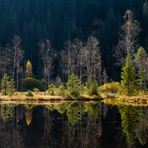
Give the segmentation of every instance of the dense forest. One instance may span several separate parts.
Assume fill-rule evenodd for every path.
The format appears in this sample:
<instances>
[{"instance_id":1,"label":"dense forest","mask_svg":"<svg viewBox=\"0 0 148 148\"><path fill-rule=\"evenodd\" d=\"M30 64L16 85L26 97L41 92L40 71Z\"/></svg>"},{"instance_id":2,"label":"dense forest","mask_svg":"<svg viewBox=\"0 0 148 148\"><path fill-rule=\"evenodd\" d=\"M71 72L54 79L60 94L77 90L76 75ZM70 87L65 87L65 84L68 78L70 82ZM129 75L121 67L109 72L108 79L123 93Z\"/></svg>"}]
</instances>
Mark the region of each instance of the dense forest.
<instances>
[{"instance_id":1,"label":"dense forest","mask_svg":"<svg viewBox=\"0 0 148 148\"><path fill-rule=\"evenodd\" d=\"M0 0L0 148L19 147L27 148L52 147L82 148L89 147L99 147L103 148L108 147L133 148L148 147L148 45L148 0Z\"/></svg>"},{"instance_id":2,"label":"dense forest","mask_svg":"<svg viewBox=\"0 0 148 148\"><path fill-rule=\"evenodd\" d=\"M138 40L137 45L144 47L145 50L148 51L148 0L79 0L13 0L1 0L0 3L0 55L4 54L3 51L6 50L18 48L18 47L22 49L21 53L18 53L19 57L18 62L16 59L16 66L19 62L22 69L20 70L25 71L25 66L28 60L30 60L33 66L33 73L36 78L43 79L43 65L46 66L42 57L46 58L45 52L40 52L50 48L50 53L52 58L50 67L50 80L53 79L53 80L58 76L62 77L63 73L62 71L63 67L61 65L61 54L69 48L71 42L75 42L79 40L84 43L89 44L89 39L92 40L90 36L94 36L98 41L97 46L99 43L99 51L101 56L102 62L102 66L107 72L108 78L114 80L118 80L121 69L115 68L115 62L114 53L116 49L120 35L121 27L123 23L123 17L127 9L130 9L133 13L135 18L140 24L141 30L138 36ZM3 60L2 55L1 58L1 65L4 65ZM2 77L2 71L1 74Z\"/></svg>"}]
</instances>

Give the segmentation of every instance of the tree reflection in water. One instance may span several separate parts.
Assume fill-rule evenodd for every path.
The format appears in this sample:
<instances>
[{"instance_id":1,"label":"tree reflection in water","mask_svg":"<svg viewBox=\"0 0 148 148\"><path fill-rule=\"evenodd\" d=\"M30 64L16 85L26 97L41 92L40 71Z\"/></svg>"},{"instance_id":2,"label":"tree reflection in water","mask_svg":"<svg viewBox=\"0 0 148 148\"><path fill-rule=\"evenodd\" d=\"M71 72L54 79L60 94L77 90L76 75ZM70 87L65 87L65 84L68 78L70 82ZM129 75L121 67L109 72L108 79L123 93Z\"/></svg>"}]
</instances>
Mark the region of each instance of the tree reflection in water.
<instances>
[{"instance_id":1,"label":"tree reflection in water","mask_svg":"<svg viewBox=\"0 0 148 148\"><path fill-rule=\"evenodd\" d=\"M142 145L146 145L148 141L148 107L144 107L126 106L120 106L119 109L121 116L122 122L121 122L123 133L126 138L127 141L129 145L132 145L140 143Z\"/></svg>"},{"instance_id":2,"label":"tree reflection in water","mask_svg":"<svg viewBox=\"0 0 148 148\"><path fill-rule=\"evenodd\" d=\"M148 131L148 107L116 106L109 106L102 104L99 102L68 102L62 103L52 103L45 105L41 105L21 104L23 105L1 104L0 107L0 148L99 148L107 148L111 146L115 148L136 147L147 147Z\"/></svg>"}]
</instances>

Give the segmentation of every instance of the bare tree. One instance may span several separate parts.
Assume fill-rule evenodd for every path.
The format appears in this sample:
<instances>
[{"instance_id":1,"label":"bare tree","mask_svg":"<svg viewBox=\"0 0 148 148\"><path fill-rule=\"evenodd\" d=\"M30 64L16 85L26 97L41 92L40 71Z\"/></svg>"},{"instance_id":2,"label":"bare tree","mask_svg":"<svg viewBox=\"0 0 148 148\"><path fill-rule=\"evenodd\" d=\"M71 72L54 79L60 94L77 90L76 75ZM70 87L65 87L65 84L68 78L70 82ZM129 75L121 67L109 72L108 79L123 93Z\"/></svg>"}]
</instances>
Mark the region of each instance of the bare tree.
<instances>
[{"instance_id":1,"label":"bare tree","mask_svg":"<svg viewBox=\"0 0 148 148\"><path fill-rule=\"evenodd\" d=\"M6 47L1 47L0 63L0 71L1 77L4 73L8 73L10 76L12 71L11 68L12 70L12 51L9 45L4 46Z\"/></svg>"},{"instance_id":2,"label":"bare tree","mask_svg":"<svg viewBox=\"0 0 148 148\"><path fill-rule=\"evenodd\" d=\"M50 41L47 39L46 40L42 40L39 44L40 50L41 59L43 63L43 73L44 79L48 81L49 84L49 80L51 75L52 70L53 58L53 53Z\"/></svg>"},{"instance_id":3,"label":"bare tree","mask_svg":"<svg viewBox=\"0 0 148 148\"><path fill-rule=\"evenodd\" d=\"M85 66L86 68L85 57L85 52L86 54L84 45L81 41L80 43L78 57L79 73L81 81L82 80L86 77L86 69Z\"/></svg>"},{"instance_id":4,"label":"bare tree","mask_svg":"<svg viewBox=\"0 0 148 148\"><path fill-rule=\"evenodd\" d=\"M91 36L90 36L85 44L80 41L77 39L76 39L72 42L73 41L68 41L66 44L66 50L63 51L61 55L62 57L62 63L63 73L67 75L67 76L73 73L79 76L82 81L84 82L94 80L101 80L101 59L99 43L97 39L95 37Z\"/></svg>"},{"instance_id":5,"label":"bare tree","mask_svg":"<svg viewBox=\"0 0 148 148\"><path fill-rule=\"evenodd\" d=\"M127 55L131 56L132 58L135 53L135 51L138 47L137 37L140 31L141 31L140 24L136 19L135 21L133 14L131 10L127 10L125 13L124 18L124 23L121 29L121 32L119 42L116 49L115 54L115 55L117 62L116 64L120 66L124 63L124 60Z\"/></svg>"},{"instance_id":6,"label":"bare tree","mask_svg":"<svg viewBox=\"0 0 148 148\"><path fill-rule=\"evenodd\" d=\"M99 84L101 81L101 71L102 67L101 64L102 66L101 61L101 56L100 51L99 42L95 37L91 36L90 36L87 41L84 48L85 49L84 52L84 62L86 67L87 81L98 80L99 80Z\"/></svg>"},{"instance_id":7,"label":"bare tree","mask_svg":"<svg viewBox=\"0 0 148 148\"><path fill-rule=\"evenodd\" d=\"M106 72L106 71L105 67L102 72L102 82L103 84L108 82L108 76Z\"/></svg>"},{"instance_id":8,"label":"bare tree","mask_svg":"<svg viewBox=\"0 0 148 148\"><path fill-rule=\"evenodd\" d=\"M79 49L77 45L77 43L80 41L76 40L78 41L75 40L75 42L73 42L69 40L68 40L65 45L65 49L66 50L62 51L61 55L62 61L63 73L67 76L73 73L77 75L78 75L78 59Z\"/></svg>"},{"instance_id":9,"label":"bare tree","mask_svg":"<svg viewBox=\"0 0 148 148\"><path fill-rule=\"evenodd\" d=\"M15 35L13 39L12 38L13 48L13 79L16 80L16 85L18 90L19 80L19 75L21 72L21 66L20 65L23 58L23 52L20 46L20 45L22 41L20 37L16 35Z\"/></svg>"}]
</instances>

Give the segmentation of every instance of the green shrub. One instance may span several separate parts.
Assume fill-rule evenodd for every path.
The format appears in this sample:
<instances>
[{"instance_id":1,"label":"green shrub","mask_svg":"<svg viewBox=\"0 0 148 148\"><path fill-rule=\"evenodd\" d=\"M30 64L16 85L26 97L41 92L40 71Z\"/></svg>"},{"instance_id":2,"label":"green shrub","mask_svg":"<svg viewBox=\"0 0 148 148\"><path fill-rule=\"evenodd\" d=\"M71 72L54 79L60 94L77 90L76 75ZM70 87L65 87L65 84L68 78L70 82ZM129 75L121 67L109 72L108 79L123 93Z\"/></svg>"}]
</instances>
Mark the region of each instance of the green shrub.
<instances>
[{"instance_id":1,"label":"green shrub","mask_svg":"<svg viewBox=\"0 0 148 148\"><path fill-rule=\"evenodd\" d=\"M58 86L54 84L50 84L47 91L46 92L47 95L60 96L65 96L65 87L62 85Z\"/></svg>"},{"instance_id":2,"label":"green shrub","mask_svg":"<svg viewBox=\"0 0 148 148\"><path fill-rule=\"evenodd\" d=\"M64 85L61 85L57 87L56 90L55 94L58 96L65 96L65 89Z\"/></svg>"},{"instance_id":3,"label":"green shrub","mask_svg":"<svg viewBox=\"0 0 148 148\"><path fill-rule=\"evenodd\" d=\"M33 97L33 94L31 90L28 90L26 94L26 96L31 97Z\"/></svg>"},{"instance_id":4,"label":"green shrub","mask_svg":"<svg viewBox=\"0 0 148 148\"><path fill-rule=\"evenodd\" d=\"M10 96L14 94L15 90L14 85L14 81L11 79L10 78L7 74L6 72L3 76L2 80L1 81L1 91L3 95L9 95Z\"/></svg>"},{"instance_id":5,"label":"green shrub","mask_svg":"<svg viewBox=\"0 0 148 148\"><path fill-rule=\"evenodd\" d=\"M38 93L41 91L37 88L35 88L34 87L33 92Z\"/></svg>"},{"instance_id":6,"label":"green shrub","mask_svg":"<svg viewBox=\"0 0 148 148\"><path fill-rule=\"evenodd\" d=\"M75 75L73 74L69 76L68 81L66 84L66 92L67 94L65 95L72 97L74 97L75 98L80 96L84 89L84 87L82 83L81 84L81 80Z\"/></svg>"},{"instance_id":7,"label":"green shrub","mask_svg":"<svg viewBox=\"0 0 148 148\"><path fill-rule=\"evenodd\" d=\"M95 80L91 82L88 82L87 87L87 91L90 96L97 95L98 95L98 82Z\"/></svg>"},{"instance_id":8,"label":"green shrub","mask_svg":"<svg viewBox=\"0 0 148 148\"><path fill-rule=\"evenodd\" d=\"M41 92L43 90L42 86L41 81L33 78L25 78L24 80L23 78L21 85L22 83L22 90L25 91L29 90L33 91L34 88L36 88L40 90Z\"/></svg>"},{"instance_id":9,"label":"green shrub","mask_svg":"<svg viewBox=\"0 0 148 148\"><path fill-rule=\"evenodd\" d=\"M121 90L121 86L119 82L110 82L112 83L107 83L99 87L99 91L102 92L112 93L116 93L120 91Z\"/></svg>"},{"instance_id":10,"label":"green shrub","mask_svg":"<svg viewBox=\"0 0 148 148\"><path fill-rule=\"evenodd\" d=\"M48 86L48 90L46 92L47 95L55 95L56 84L55 86L55 84L51 84Z\"/></svg>"}]
</instances>

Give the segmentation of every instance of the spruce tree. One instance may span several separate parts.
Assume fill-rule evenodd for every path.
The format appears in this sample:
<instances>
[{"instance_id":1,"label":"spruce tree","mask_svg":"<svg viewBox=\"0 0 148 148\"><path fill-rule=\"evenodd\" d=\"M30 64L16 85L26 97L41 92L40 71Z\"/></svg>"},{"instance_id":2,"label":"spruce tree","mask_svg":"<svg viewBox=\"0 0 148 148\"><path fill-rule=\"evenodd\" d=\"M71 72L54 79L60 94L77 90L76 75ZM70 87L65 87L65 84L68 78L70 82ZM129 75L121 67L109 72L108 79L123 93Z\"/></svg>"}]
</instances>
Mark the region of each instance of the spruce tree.
<instances>
[{"instance_id":1,"label":"spruce tree","mask_svg":"<svg viewBox=\"0 0 148 148\"><path fill-rule=\"evenodd\" d=\"M80 96L83 91L84 87L82 83L81 84L81 80L78 78L79 77L73 74L71 74L68 79L68 82L66 84L68 96L73 97L75 98Z\"/></svg>"},{"instance_id":2,"label":"spruce tree","mask_svg":"<svg viewBox=\"0 0 148 148\"><path fill-rule=\"evenodd\" d=\"M10 76L7 75L7 73L4 73L3 77L1 81L1 91L3 95L12 95L14 92L15 91L14 86L14 81L8 77Z\"/></svg>"},{"instance_id":3,"label":"spruce tree","mask_svg":"<svg viewBox=\"0 0 148 148\"><path fill-rule=\"evenodd\" d=\"M132 95L134 95L136 88L136 80L135 69L130 56L127 56L125 62L125 63L122 69L121 76L121 85L124 93L129 96Z\"/></svg>"},{"instance_id":4,"label":"spruce tree","mask_svg":"<svg viewBox=\"0 0 148 148\"><path fill-rule=\"evenodd\" d=\"M138 73L139 79L138 80L139 86L141 90L145 90L147 85L148 78L147 77L147 66L148 68L147 58L148 56L144 48L142 47L141 46L138 50L136 57L136 63L138 67Z\"/></svg>"}]
</instances>

